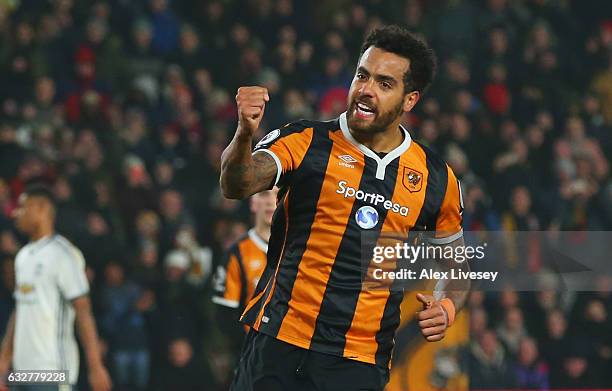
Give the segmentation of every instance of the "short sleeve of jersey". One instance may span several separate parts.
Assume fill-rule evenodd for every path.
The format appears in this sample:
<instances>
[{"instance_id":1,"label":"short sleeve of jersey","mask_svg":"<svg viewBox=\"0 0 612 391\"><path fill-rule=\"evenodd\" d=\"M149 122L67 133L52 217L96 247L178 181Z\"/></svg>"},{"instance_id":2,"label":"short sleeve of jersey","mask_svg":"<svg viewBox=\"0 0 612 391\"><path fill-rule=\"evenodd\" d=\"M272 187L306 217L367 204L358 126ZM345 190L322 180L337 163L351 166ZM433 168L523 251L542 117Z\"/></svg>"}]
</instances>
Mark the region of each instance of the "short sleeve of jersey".
<instances>
[{"instance_id":1,"label":"short sleeve of jersey","mask_svg":"<svg viewBox=\"0 0 612 391\"><path fill-rule=\"evenodd\" d=\"M241 268L238 259L234 254L230 254L225 265L219 265L216 270L213 281L214 295L213 293L212 301L217 304L232 308L238 308L240 304L242 289Z\"/></svg>"},{"instance_id":2,"label":"short sleeve of jersey","mask_svg":"<svg viewBox=\"0 0 612 391\"><path fill-rule=\"evenodd\" d=\"M430 242L436 244L445 244L450 243L459 238L463 235L462 224L463 201L462 197L461 186L459 181L454 174L451 168L447 164L448 180L446 190L435 224L435 234L433 239L430 239Z\"/></svg>"},{"instance_id":3,"label":"short sleeve of jersey","mask_svg":"<svg viewBox=\"0 0 612 391\"><path fill-rule=\"evenodd\" d=\"M314 129L305 121L300 121L288 124L281 128L273 130L263 137L256 145L253 153L263 152L269 154L275 161L277 168L277 173L275 185L287 178L289 174L297 169L300 165L312 140Z\"/></svg>"},{"instance_id":4,"label":"short sleeve of jersey","mask_svg":"<svg viewBox=\"0 0 612 391\"><path fill-rule=\"evenodd\" d=\"M73 247L64 247L65 251L60 252L58 263L57 276L57 280L58 286L64 298L70 301L88 293L89 291L89 286L85 271L85 261L81 251Z\"/></svg>"}]
</instances>

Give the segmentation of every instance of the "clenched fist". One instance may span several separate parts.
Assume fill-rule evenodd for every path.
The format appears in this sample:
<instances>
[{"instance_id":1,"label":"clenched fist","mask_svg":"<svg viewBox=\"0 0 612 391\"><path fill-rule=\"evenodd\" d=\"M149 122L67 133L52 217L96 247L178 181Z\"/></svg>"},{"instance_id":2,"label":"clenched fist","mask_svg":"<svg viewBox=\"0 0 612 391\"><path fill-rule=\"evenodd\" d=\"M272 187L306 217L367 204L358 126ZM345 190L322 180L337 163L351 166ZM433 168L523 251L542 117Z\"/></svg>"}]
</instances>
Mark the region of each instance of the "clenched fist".
<instances>
[{"instance_id":1,"label":"clenched fist","mask_svg":"<svg viewBox=\"0 0 612 391\"><path fill-rule=\"evenodd\" d=\"M238 113L239 126L251 135L258 128L263 116L265 108L265 104L269 101L269 96L268 91L265 87L252 86L247 87L240 87L237 92L236 98Z\"/></svg>"}]
</instances>

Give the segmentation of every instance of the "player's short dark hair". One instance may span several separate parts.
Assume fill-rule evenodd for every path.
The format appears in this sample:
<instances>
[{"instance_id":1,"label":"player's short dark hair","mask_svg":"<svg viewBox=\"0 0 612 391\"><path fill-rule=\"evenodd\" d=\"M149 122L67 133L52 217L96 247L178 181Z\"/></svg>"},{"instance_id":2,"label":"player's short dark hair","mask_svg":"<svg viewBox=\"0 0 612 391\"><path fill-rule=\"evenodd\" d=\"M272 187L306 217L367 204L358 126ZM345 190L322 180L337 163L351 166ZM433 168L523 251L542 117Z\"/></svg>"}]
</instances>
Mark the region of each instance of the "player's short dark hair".
<instances>
[{"instance_id":1,"label":"player's short dark hair","mask_svg":"<svg viewBox=\"0 0 612 391\"><path fill-rule=\"evenodd\" d=\"M54 208L56 205L56 201L55 197L53 193L49 187L43 184L39 183L35 183L27 186L23 193L30 197L38 197L46 199Z\"/></svg>"},{"instance_id":2,"label":"player's short dark hair","mask_svg":"<svg viewBox=\"0 0 612 391\"><path fill-rule=\"evenodd\" d=\"M436 56L432 49L423 41L407 30L397 25L388 25L372 30L367 36L361 48L361 55L372 46L393 53L410 60L410 66L403 79L405 92L407 93L415 90L420 92L424 92L433 80L436 68Z\"/></svg>"}]
</instances>

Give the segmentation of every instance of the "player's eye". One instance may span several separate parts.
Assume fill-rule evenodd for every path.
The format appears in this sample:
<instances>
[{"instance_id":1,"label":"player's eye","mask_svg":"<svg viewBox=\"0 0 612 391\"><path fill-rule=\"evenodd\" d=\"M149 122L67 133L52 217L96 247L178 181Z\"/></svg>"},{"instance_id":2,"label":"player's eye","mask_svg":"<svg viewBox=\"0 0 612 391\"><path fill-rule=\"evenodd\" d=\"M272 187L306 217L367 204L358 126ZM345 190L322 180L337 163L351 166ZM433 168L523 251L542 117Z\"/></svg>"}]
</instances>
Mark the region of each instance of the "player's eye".
<instances>
[{"instance_id":1,"label":"player's eye","mask_svg":"<svg viewBox=\"0 0 612 391\"><path fill-rule=\"evenodd\" d=\"M366 78L366 77L363 73L359 72L356 74L356 78L360 80L365 80Z\"/></svg>"},{"instance_id":2,"label":"player's eye","mask_svg":"<svg viewBox=\"0 0 612 391\"><path fill-rule=\"evenodd\" d=\"M392 86L391 85L389 82L384 81L380 83L382 84L381 85L383 89L387 90L391 89Z\"/></svg>"}]
</instances>

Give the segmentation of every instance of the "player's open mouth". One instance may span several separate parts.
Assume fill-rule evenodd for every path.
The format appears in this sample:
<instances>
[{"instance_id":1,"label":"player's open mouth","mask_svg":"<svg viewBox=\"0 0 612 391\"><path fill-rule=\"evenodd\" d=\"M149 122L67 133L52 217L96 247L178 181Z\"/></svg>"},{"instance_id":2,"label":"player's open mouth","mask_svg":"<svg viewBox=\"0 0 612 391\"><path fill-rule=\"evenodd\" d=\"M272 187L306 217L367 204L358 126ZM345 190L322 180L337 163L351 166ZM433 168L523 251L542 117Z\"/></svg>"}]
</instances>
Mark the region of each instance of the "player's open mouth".
<instances>
[{"instance_id":1,"label":"player's open mouth","mask_svg":"<svg viewBox=\"0 0 612 391\"><path fill-rule=\"evenodd\" d=\"M357 117L361 119L369 119L374 117L375 113L375 109L374 109L367 105L361 102L358 102L355 106L355 108L354 112L356 116Z\"/></svg>"}]
</instances>

